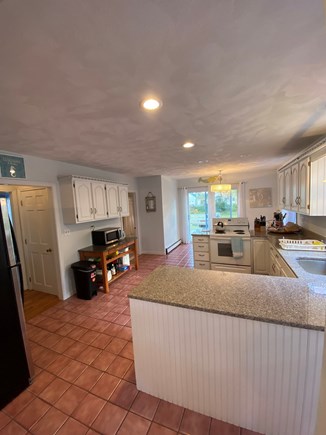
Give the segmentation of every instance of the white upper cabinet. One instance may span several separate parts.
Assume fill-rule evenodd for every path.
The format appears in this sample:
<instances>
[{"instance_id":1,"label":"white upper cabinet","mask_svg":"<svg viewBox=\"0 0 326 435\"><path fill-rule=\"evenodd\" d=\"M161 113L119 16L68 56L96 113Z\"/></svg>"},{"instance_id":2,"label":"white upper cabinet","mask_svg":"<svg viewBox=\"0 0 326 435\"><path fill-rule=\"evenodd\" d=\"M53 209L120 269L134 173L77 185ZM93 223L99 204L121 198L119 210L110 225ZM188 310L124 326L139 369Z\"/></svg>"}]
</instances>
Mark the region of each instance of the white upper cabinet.
<instances>
[{"instance_id":1,"label":"white upper cabinet","mask_svg":"<svg viewBox=\"0 0 326 435\"><path fill-rule=\"evenodd\" d=\"M285 171L279 171L278 174L278 205L279 209L283 209L285 205L285 183L284 181Z\"/></svg>"},{"instance_id":2,"label":"white upper cabinet","mask_svg":"<svg viewBox=\"0 0 326 435\"><path fill-rule=\"evenodd\" d=\"M89 180L79 179L72 179L72 188L74 192L73 196L75 208L75 222L87 222L94 219L93 210L93 205L91 184Z\"/></svg>"},{"instance_id":3,"label":"white upper cabinet","mask_svg":"<svg viewBox=\"0 0 326 435\"><path fill-rule=\"evenodd\" d=\"M309 214L310 203L309 198L310 200L310 157L301 160L297 163L291 166L291 206L291 210L293 210L305 214Z\"/></svg>"},{"instance_id":4,"label":"white upper cabinet","mask_svg":"<svg viewBox=\"0 0 326 435\"><path fill-rule=\"evenodd\" d=\"M326 154L320 158L311 162L311 203L310 214L314 216L326 216Z\"/></svg>"},{"instance_id":5,"label":"white upper cabinet","mask_svg":"<svg viewBox=\"0 0 326 435\"><path fill-rule=\"evenodd\" d=\"M120 185L112 183L108 184L108 182L106 186L107 193L108 213L108 217L110 218L128 216L129 214L128 185Z\"/></svg>"},{"instance_id":6,"label":"white upper cabinet","mask_svg":"<svg viewBox=\"0 0 326 435\"><path fill-rule=\"evenodd\" d=\"M298 200L298 210L300 213L309 214L310 212L310 167L311 169L310 156L298 162L298 187L299 191Z\"/></svg>"},{"instance_id":7,"label":"white upper cabinet","mask_svg":"<svg viewBox=\"0 0 326 435\"><path fill-rule=\"evenodd\" d=\"M280 209L292 210L298 212L306 214L310 213L309 206L310 208L310 157L307 157L285 168L278 173L278 204Z\"/></svg>"},{"instance_id":8,"label":"white upper cabinet","mask_svg":"<svg viewBox=\"0 0 326 435\"><path fill-rule=\"evenodd\" d=\"M122 217L130 215L129 214L129 205L128 190L128 186L126 185L120 185L118 186L119 192L119 200L120 212Z\"/></svg>"},{"instance_id":9,"label":"white upper cabinet","mask_svg":"<svg viewBox=\"0 0 326 435\"><path fill-rule=\"evenodd\" d=\"M105 182L97 181L91 181L91 185L93 202L93 215L95 220L100 220L107 219L108 215L107 214L107 209L106 190L106 186Z\"/></svg>"},{"instance_id":10,"label":"white upper cabinet","mask_svg":"<svg viewBox=\"0 0 326 435\"><path fill-rule=\"evenodd\" d=\"M106 184L107 201L108 207L108 217L110 218L114 218L119 217L119 203L118 190L118 186L115 184Z\"/></svg>"},{"instance_id":11,"label":"white upper cabinet","mask_svg":"<svg viewBox=\"0 0 326 435\"><path fill-rule=\"evenodd\" d=\"M63 177L59 177L63 217L65 224L89 222L125 216L129 215L128 200L128 186L111 183L101 180L72 176L67 176Z\"/></svg>"}]
</instances>

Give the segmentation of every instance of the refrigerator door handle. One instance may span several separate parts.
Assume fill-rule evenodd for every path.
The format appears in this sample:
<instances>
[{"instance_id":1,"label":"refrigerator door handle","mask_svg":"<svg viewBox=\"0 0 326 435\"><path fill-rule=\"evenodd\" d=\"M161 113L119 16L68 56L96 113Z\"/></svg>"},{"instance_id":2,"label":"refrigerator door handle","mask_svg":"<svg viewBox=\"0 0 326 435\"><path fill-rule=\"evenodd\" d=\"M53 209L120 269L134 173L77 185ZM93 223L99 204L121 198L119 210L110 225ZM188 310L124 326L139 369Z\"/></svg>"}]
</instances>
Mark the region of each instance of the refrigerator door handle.
<instances>
[{"instance_id":1,"label":"refrigerator door handle","mask_svg":"<svg viewBox=\"0 0 326 435\"><path fill-rule=\"evenodd\" d=\"M2 199L0 203L1 205L1 209L4 228L4 232L8 251L9 265L12 266L16 265L17 261L15 248L12 228L8 213L7 205L4 199Z\"/></svg>"},{"instance_id":2,"label":"refrigerator door handle","mask_svg":"<svg viewBox=\"0 0 326 435\"><path fill-rule=\"evenodd\" d=\"M30 376L30 382L34 374L34 368L32 360L30 351L29 344L26 332L26 326L21 295L21 274L20 265L11 268L11 272L14 289L18 312L21 330L24 343L25 352L29 370Z\"/></svg>"}]
</instances>

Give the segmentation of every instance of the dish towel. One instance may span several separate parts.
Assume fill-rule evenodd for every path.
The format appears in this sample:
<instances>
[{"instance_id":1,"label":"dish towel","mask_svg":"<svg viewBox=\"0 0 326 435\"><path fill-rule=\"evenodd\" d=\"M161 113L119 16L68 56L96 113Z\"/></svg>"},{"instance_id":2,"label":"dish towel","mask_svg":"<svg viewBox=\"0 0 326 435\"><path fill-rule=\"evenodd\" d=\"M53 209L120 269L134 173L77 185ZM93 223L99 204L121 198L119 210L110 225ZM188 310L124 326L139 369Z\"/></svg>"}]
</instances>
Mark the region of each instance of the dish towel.
<instances>
[{"instance_id":1,"label":"dish towel","mask_svg":"<svg viewBox=\"0 0 326 435\"><path fill-rule=\"evenodd\" d=\"M243 257L243 241L241 237L231 237L231 245L233 256L233 258L239 258Z\"/></svg>"}]
</instances>

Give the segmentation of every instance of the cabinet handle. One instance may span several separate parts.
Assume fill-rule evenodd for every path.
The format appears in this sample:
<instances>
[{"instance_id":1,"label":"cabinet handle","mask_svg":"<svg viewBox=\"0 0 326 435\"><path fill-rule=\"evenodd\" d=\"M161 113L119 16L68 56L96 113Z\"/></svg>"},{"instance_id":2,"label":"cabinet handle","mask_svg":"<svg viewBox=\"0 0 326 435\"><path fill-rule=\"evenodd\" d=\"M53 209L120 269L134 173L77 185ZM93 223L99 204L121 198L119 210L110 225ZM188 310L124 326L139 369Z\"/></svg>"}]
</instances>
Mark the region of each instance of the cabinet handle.
<instances>
[{"instance_id":1,"label":"cabinet handle","mask_svg":"<svg viewBox=\"0 0 326 435\"><path fill-rule=\"evenodd\" d=\"M204 248L206 246L202 245L198 245L199 248Z\"/></svg>"},{"instance_id":2,"label":"cabinet handle","mask_svg":"<svg viewBox=\"0 0 326 435\"><path fill-rule=\"evenodd\" d=\"M301 205L301 197L299 196L296 198L298 199L298 203L296 204Z\"/></svg>"},{"instance_id":3,"label":"cabinet handle","mask_svg":"<svg viewBox=\"0 0 326 435\"><path fill-rule=\"evenodd\" d=\"M203 257L204 257L204 254L198 254L198 256Z\"/></svg>"},{"instance_id":4,"label":"cabinet handle","mask_svg":"<svg viewBox=\"0 0 326 435\"><path fill-rule=\"evenodd\" d=\"M201 266L205 266L207 264L205 263L197 263Z\"/></svg>"},{"instance_id":5,"label":"cabinet handle","mask_svg":"<svg viewBox=\"0 0 326 435\"><path fill-rule=\"evenodd\" d=\"M282 198L282 203L285 204L285 197Z\"/></svg>"},{"instance_id":6,"label":"cabinet handle","mask_svg":"<svg viewBox=\"0 0 326 435\"><path fill-rule=\"evenodd\" d=\"M95 207L94 209L94 214L98 213L97 212L97 209Z\"/></svg>"},{"instance_id":7,"label":"cabinet handle","mask_svg":"<svg viewBox=\"0 0 326 435\"><path fill-rule=\"evenodd\" d=\"M90 214L93 214L93 208L90 208Z\"/></svg>"}]
</instances>

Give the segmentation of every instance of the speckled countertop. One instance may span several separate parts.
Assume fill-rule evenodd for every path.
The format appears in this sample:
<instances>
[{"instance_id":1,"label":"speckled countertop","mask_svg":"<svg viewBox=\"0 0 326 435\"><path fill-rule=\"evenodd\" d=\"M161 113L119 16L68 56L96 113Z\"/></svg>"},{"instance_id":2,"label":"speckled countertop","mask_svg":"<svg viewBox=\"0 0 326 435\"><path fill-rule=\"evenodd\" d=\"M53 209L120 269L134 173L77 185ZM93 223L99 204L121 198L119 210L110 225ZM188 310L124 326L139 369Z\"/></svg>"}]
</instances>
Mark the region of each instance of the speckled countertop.
<instances>
[{"instance_id":1,"label":"speckled countertop","mask_svg":"<svg viewBox=\"0 0 326 435\"><path fill-rule=\"evenodd\" d=\"M312 293L305 282L301 279L266 276L183 268L168 266L161 266L152 272L140 285L133 289L129 296L131 298L209 312L266 322L324 331L325 319L326 297Z\"/></svg>"},{"instance_id":2,"label":"speckled countertop","mask_svg":"<svg viewBox=\"0 0 326 435\"><path fill-rule=\"evenodd\" d=\"M315 288L320 289L324 289L325 295L323 296L326 300L326 275L318 275L306 272L297 261L300 258L318 259L320 258L326 260L326 251L311 251L289 250L282 249L278 241L283 238L297 240L311 239L316 240L323 240L322 236L311 233L312 234L280 234L261 232L256 232L251 234L254 237L265 237L277 249L279 253L296 275L299 278L303 280L312 291Z\"/></svg>"}]
</instances>

